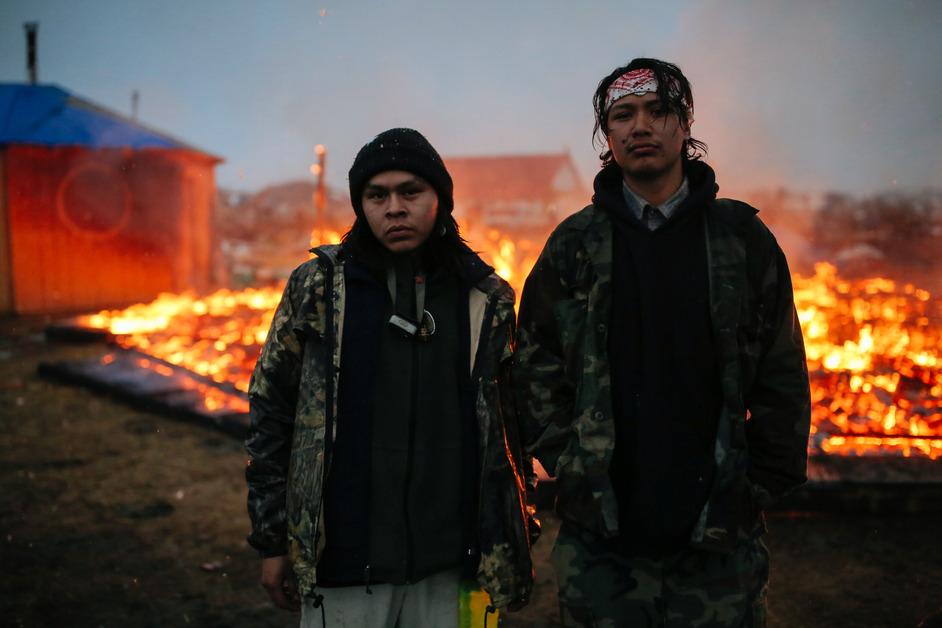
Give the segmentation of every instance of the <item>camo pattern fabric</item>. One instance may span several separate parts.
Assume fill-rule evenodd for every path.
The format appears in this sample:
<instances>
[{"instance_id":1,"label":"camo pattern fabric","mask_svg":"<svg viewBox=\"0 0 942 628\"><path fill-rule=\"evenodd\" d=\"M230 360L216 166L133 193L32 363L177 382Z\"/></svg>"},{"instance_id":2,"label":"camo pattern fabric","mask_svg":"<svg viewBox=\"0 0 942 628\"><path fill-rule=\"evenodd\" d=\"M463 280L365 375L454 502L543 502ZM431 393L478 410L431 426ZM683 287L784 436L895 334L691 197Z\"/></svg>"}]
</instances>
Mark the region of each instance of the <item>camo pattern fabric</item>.
<instances>
[{"instance_id":1,"label":"camo pattern fabric","mask_svg":"<svg viewBox=\"0 0 942 628\"><path fill-rule=\"evenodd\" d=\"M329 473L328 445L336 435L337 390L344 303L343 268L338 246L325 246L315 250L319 257L298 267L289 279L252 377L249 391L251 423L245 445L249 458L246 473L252 532L247 541L264 556L290 555L302 595L311 596L317 584L316 563L326 542L321 515L325 474ZM516 429L513 402L506 379L512 354L515 321L513 289L494 274L473 288L485 293L487 299L472 379L477 386L476 409L480 439L480 479L478 540L481 557L478 572L479 583L490 594L493 605L501 607L527 598L533 585L522 462Z\"/></svg>"},{"instance_id":2,"label":"camo pattern fabric","mask_svg":"<svg viewBox=\"0 0 942 628\"><path fill-rule=\"evenodd\" d=\"M714 450L716 474L709 498L691 534L691 545L728 552L762 525L761 510L775 498L806 480L807 442L810 420L810 392L803 345L786 261L774 238L749 205L721 198L706 207L705 220L711 315L720 370L723 402ZM537 458L557 482L557 510L563 520L572 522L601 537L610 538L618 535L618 507L608 472L615 438L610 369L607 354L612 285L612 223L606 212L591 205L562 222L551 235L526 282L521 303L513 376L525 451Z\"/></svg>"},{"instance_id":3,"label":"camo pattern fabric","mask_svg":"<svg viewBox=\"0 0 942 628\"><path fill-rule=\"evenodd\" d=\"M615 541L606 541L563 523L551 555L551 561L557 575L561 619L564 626L604 627L743 628L765 628L767 611L768 551L759 538L742 540L729 554L690 549L662 558L626 557L617 550Z\"/></svg>"}]
</instances>

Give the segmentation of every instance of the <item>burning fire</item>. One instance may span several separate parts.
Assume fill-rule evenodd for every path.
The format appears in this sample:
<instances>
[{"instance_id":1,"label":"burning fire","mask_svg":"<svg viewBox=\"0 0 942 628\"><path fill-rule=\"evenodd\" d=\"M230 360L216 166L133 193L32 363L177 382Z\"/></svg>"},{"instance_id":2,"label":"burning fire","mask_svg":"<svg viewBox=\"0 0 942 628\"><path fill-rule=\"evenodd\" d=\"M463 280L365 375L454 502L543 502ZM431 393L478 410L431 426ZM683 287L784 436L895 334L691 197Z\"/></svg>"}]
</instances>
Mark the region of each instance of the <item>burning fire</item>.
<instances>
[{"instance_id":1,"label":"burning fire","mask_svg":"<svg viewBox=\"0 0 942 628\"><path fill-rule=\"evenodd\" d=\"M238 291L223 289L202 297L192 293L173 294L165 293L149 304L138 304L121 311L105 311L82 318L79 322L84 326L107 330L116 336L119 345L135 349L168 363L180 366L220 383L228 383L243 391L247 391L252 368L265 338L281 294L280 286ZM246 400L209 385L194 384L202 394L205 407L212 412L223 409L235 412L248 411ZM142 359L138 365L168 376L173 372L169 367L159 362Z\"/></svg>"},{"instance_id":2,"label":"burning fire","mask_svg":"<svg viewBox=\"0 0 942 628\"><path fill-rule=\"evenodd\" d=\"M876 278L851 281L841 279L832 264L818 263L813 277L795 276L794 282L795 299L804 336L812 385L812 448L828 453L847 455L867 453L921 454L933 458L942 457L942 361L939 354L942 329L932 309L931 294L910 284L900 285L888 279Z\"/></svg>"},{"instance_id":3,"label":"burning fire","mask_svg":"<svg viewBox=\"0 0 942 628\"><path fill-rule=\"evenodd\" d=\"M531 240L521 239L516 242L497 229L488 229L479 237L475 237L472 233L472 241L475 245L479 242L484 243L484 249L480 252L483 259L493 267L496 274L506 281L513 287L518 303L526 277L535 263L540 251L539 244ZM461 233L469 233L468 229L461 224Z\"/></svg>"},{"instance_id":4,"label":"burning fire","mask_svg":"<svg viewBox=\"0 0 942 628\"><path fill-rule=\"evenodd\" d=\"M839 277L834 266L820 262L813 276L794 276L795 298L806 346L813 400L811 452L840 455L890 455L942 457L942 331L930 293L909 284L901 285L884 278L848 280ZM163 294L151 303L84 317L80 324L111 331L120 343L246 392L252 368L263 343L283 286L236 291L222 290L201 297L194 294ZM482 256L519 294L539 252L538 243L511 239L494 229L470 234L475 248L482 247ZM245 412L245 402L206 385L205 402L209 410L221 407ZM340 240L337 233L312 233L312 243Z\"/></svg>"}]
</instances>

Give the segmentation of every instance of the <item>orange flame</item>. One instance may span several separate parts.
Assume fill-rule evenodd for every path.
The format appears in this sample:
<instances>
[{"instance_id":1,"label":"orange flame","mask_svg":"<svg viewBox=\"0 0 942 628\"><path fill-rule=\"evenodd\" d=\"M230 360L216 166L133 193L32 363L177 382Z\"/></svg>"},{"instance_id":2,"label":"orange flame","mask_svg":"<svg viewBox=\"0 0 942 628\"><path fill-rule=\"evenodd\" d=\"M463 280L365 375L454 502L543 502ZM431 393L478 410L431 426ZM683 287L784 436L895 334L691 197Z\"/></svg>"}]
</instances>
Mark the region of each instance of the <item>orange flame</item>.
<instances>
[{"instance_id":1,"label":"orange flame","mask_svg":"<svg viewBox=\"0 0 942 628\"><path fill-rule=\"evenodd\" d=\"M942 361L938 352L942 342L942 327L936 319L930 292L879 277L852 281L840 278L834 266L820 262L811 277L793 277L796 306L805 341L812 386L812 451L840 455L885 454L942 457ZM122 344L246 391L250 373L266 335L283 286L236 291L220 290L202 298L190 293L161 295L150 304L140 304L121 311L106 311L83 318L82 325L111 330ZM520 294L523 284L539 253L538 243L513 238L493 229L471 235L483 258ZM340 240L336 232L314 230L311 245ZM212 409L230 402L206 386L206 407Z\"/></svg>"},{"instance_id":2,"label":"orange flame","mask_svg":"<svg viewBox=\"0 0 942 628\"><path fill-rule=\"evenodd\" d=\"M942 457L942 366L939 350L942 333L931 307L932 301L930 293L910 284L900 285L883 277L851 281L841 279L832 265L819 262L812 277L795 276L794 283L796 305L805 340L809 368L812 380L812 445L827 453L845 454L878 453L919 454L934 458Z\"/></svg>"},{"instance_id":3,"label":"orange flame","mask_svg":"<svg viewBox=\"0 0 942 628\"><path fill-rule=\"evenodd\" d=\"M91 328L106 329L116 336L121 346L134 348L172 364L181 366L219 382L229 382L241 390L247 390L250 373L266 335L281 294L281 286L235 291L223 289L202 297L192 293L162 294L150 304L138 304L120 311L105 311L78 319L79 323Z\"/></svg>"}]
</instances>

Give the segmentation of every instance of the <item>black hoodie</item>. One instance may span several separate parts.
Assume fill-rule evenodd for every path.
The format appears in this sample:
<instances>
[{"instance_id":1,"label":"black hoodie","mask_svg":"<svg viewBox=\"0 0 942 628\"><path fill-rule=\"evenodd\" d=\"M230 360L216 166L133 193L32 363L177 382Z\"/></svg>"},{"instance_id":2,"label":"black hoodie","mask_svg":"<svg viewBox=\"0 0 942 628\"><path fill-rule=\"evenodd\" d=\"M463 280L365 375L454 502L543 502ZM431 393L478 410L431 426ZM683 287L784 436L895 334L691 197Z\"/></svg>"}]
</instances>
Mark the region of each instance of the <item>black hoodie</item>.
<instances>
[{"instance_id":1,"label":"black hoodie","mask_svg":"<svg viewBox=\"0 0 942 628\"><path fill-rule=\"evenodd\" d=\"M714 474L713 449L722 398L714 341L710 322L708 273L703 212L716 196L715 174L707 165L697 161L684 163L691 191L667 222L656 231L648 231L624 203L621 170L609 166L596 176L594 203L612 216L614 227L612 318L609 350L617 438L610 471L619 503L621 542L627 554L660 556L686 547L693 527L708 496Z\"/></svg>"},{"instance_id":2,"label":"black hoodie","mask_svg":"<svg viewBox=\"0 0 942 628\"><path fill-rule=\"evenodd\" d=\"M318 566L319 580L325 587L387 582L397 584L415 581L442 570L462 565L472 549L477 478L477 432L468 369L470 345L467 290L494 271L466 247L461 247L457 272L442 269L429 273L425 309L434 314L437 331L426 341L408 337L387 322L394 310L414 321L413 261L400 255L372 265L348 254L344 266L346 296L339 385L337 433L325 493L326 548ZM397 272L397 304L392 303L382 271L384 264L392 264Z\"/></svg>"}]
</instances>

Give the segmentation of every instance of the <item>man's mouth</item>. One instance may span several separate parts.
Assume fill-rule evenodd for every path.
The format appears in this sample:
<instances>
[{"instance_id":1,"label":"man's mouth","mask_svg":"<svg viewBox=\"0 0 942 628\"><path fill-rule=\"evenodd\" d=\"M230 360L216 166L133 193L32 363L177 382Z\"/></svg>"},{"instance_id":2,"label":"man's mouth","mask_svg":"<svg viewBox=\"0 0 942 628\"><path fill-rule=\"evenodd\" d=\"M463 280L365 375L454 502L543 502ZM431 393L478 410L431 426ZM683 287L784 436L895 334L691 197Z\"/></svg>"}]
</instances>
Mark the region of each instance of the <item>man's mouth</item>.
<instances>
[{"instance_id":1,"label":"man's mouth","mask_svg":"<svg viewBox=\"0 0 942 628\"><path fill-rule=\"evenodd\" d=\"M640 144L631 145L629 148L629 153L636 154L643 154L652 153L658 150L658 145L651 143L638 143Z\"/></svg>"},{"instance_id":2,"label":"man's mouth","mask_svg":"<svg viewBox=\"0 0 942 628\"><path fill-rule=\"evenodd\" d=\"M410 227L403 225L397 225L391 227L386 231L386 235L393 238L402 237L409 235L413 231Z\"/></svg>"}]
</instances>

